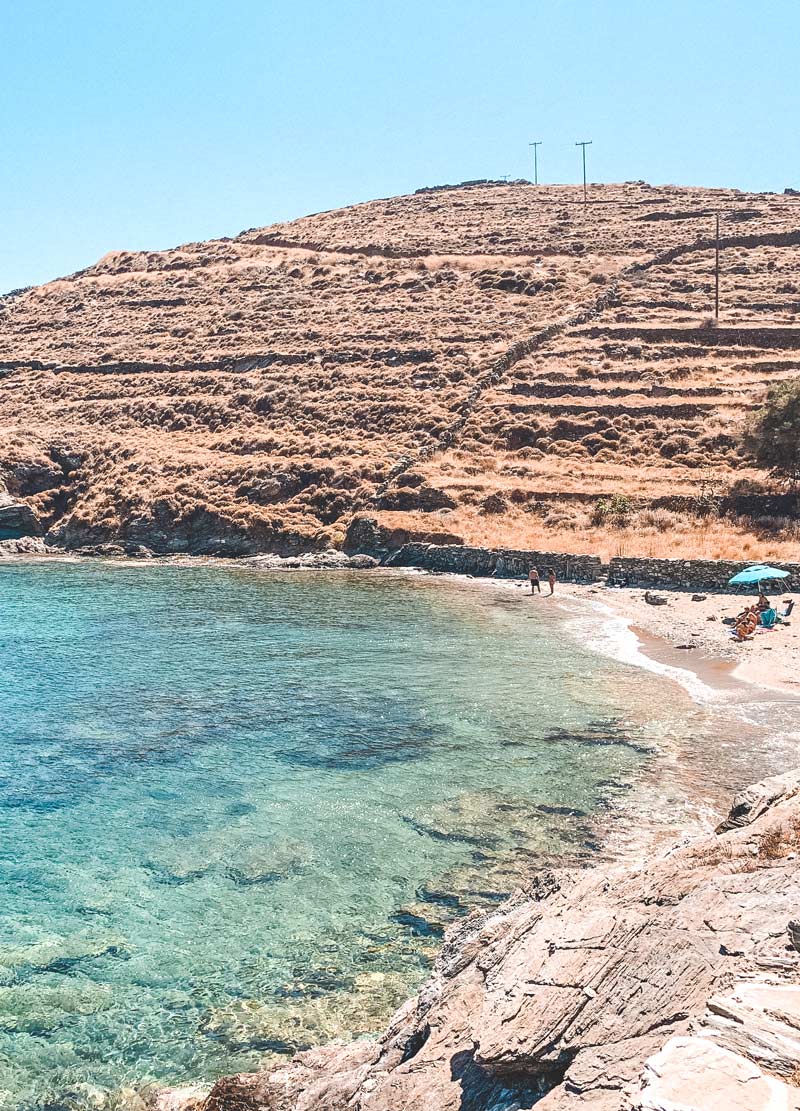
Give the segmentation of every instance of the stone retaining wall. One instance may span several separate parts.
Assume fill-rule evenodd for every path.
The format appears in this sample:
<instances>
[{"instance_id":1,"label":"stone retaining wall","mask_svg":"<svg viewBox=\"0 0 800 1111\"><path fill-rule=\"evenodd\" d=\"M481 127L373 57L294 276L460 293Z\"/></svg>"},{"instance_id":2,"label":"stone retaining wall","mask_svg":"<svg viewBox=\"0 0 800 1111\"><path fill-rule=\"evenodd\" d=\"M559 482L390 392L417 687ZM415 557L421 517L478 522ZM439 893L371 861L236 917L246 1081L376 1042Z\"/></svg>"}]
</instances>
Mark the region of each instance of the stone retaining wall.
<instances>
[{"instance_id":1,"label":"stone retaining wall","mask_svg":"<svg viewBox=\"0 0 800 1111\"><path fill-rule=\"evenodd\" d=\"M637 557L614 557L608 565L603 565L600 557L557 552L478 548L466 546L407 543L384 558L384 566L413 567L436 572L465 574L481 577L526 578L532 566L536 567L543 580L548 567L553 567L559 581L595 582L607 572L609 585L739 593L743 588L728 586L730 577L750 566L750 562L704 560L652 559ZM785 584L790 590L793 582L800 583L800 563L781 562L777 565L791 573Z\"/></svg>"},{"instance_id":2,"label":"stone retaining wall","mask_svg":"<svg viewBox=\"0 0 800 1111\"><path fill-rule=\"evenodd\" d=\"M431 571L467 574L482 577L527 577L531 567L536 567L543 580L548 567L552 567L560 581L596 581L603 571L600 557L589 555L577 555L565 553L501 549L497 550L463 546L446 546L416 543L410 543L388 556L384 564L388 566L416 567Z\"/></svg>"},{"instance_id":3,"label":"stone retaining wall","mask_svg":"<svg viewBox=\"0 0 800 1111\"><path fill-rule=\"evenodd\" d=\"M656 559L625 557L616 557L611 560L608 569L608 580L610 584L661 588L739 592L743 588L727 585L732 576L748 567L750 563L735 561ZM800 563L788 563L781 561L777 566L790 572L791 578L785 581L787 585L800 582Z\"/></svg>"},{"instance_id":4,"label":"stone retaining wall","mask_svg":"<svg viewBox=\"0 0 800 1111\"><path fill-rule=\"evenodd\" d=\"M618 326L610 324L583 330L581 335L591 339L640 340L649 343L677 343L690 344L700 347L724 346L745 347L774 350L794 350L800 347L800 327L782 326L768 328L743 326L739 327L688 328L682 327Z\"/></svg>"}]
</instances>

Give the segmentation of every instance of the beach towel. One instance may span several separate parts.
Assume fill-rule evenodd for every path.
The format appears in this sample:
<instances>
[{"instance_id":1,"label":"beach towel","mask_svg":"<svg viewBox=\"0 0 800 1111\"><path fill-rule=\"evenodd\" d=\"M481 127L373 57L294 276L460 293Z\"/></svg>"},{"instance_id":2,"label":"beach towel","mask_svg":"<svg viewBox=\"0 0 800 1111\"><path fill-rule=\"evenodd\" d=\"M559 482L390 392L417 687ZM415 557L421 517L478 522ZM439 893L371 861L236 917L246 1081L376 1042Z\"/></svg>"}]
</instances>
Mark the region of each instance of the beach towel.
<instances>
[{"instance_id":1,"label":"beach towel","mask_svg":"<svg viewBox=\"0 0 800 1111\"><path fill-rule=\"evenodd\" d=\"M774 627L778 616L777 611L772 607L761 612L760 616L760 620L763 627L770 629Z\"/></svg>"}]
</instances>

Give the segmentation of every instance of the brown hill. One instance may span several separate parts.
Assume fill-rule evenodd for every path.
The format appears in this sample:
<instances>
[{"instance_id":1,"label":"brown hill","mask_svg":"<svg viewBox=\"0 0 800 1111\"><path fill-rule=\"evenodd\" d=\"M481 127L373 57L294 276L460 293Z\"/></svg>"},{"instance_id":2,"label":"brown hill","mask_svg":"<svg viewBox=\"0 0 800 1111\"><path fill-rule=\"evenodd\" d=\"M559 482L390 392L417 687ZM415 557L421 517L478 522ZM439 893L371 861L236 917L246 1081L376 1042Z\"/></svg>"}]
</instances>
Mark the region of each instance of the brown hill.
<instances>
[{"instance_id":1,"label":"brown hill","mask_svg":"<svg viewBox=\"0 0 800 1111\"><path fill-rule=\"evenodd\" d=\"M587 210L576 187L482 183L419 192L163 252L114 253L71 277L0 299L0 474L13 498L28 504L56 544L138 541L160 550L289 552L341 544L354 513L366 513L415 535L457 534L467 541L627 553L731 555L796 553L795 530L780 499L769 499L767 477L744 462L738 440L741 423L772 382L800 373L800 197L628 183L593 187ZM722 214L722 315L712 327L714 213Z\"/></svg>"}]
</instances>

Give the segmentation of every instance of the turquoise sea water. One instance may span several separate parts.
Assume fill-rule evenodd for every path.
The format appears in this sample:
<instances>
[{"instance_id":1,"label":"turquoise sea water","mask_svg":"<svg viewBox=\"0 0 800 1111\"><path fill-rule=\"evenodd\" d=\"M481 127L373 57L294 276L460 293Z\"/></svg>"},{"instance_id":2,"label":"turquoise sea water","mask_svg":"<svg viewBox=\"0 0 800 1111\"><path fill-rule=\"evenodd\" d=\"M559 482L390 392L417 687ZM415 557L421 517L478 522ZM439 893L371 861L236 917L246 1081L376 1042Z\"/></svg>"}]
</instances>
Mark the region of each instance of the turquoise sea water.
<instances>
[{"instance_id":1,"label":"turquoise sea water","mask_svg":"<svg viewBox=\"0 0 800 1111\"><path fill-rule=\"evenodd\" d=\"M0 753L0 1107L82 1107L123 1086L186 1082L255 1067L267 1054L374 1029L426 976L443 920L473 905L496 902L525 873L548 861L593 851L597 821L649 764L654 699L662 722L686 713L686 698L654 676L583 649L564 633L562 613L519 594L410 576L263 573L215 567L17 564L0 568L0 703L3 719Z\"/></svg>"}]
</instances>

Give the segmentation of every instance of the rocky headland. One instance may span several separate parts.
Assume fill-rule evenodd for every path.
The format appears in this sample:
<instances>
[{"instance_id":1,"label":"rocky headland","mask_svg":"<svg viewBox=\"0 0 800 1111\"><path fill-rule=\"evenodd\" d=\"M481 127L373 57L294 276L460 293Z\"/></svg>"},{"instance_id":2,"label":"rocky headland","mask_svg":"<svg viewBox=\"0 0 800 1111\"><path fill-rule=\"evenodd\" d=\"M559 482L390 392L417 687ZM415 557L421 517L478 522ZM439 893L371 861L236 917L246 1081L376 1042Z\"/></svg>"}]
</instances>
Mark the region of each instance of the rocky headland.
<instances>
[{"instance_id":1,"label":"rocky headland","mask_svg":"<svg viewBox=\"0 0 800 1111\"><path fill-rule=\"evenodd\" d=\"M716 832L685 840L643 863L538 873L496 910L476 911L449 928L431 978L378 1037L323 1046L256 1073L221 1078L209 1091L175 1089L153 1097L159 1111L512 1111L533 1106L551 1111L782 1111L800 1108L800 770L766 780L741 792Z\"/></svg>"}]
</instances>

